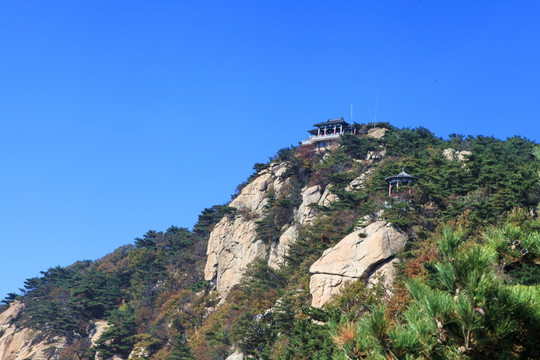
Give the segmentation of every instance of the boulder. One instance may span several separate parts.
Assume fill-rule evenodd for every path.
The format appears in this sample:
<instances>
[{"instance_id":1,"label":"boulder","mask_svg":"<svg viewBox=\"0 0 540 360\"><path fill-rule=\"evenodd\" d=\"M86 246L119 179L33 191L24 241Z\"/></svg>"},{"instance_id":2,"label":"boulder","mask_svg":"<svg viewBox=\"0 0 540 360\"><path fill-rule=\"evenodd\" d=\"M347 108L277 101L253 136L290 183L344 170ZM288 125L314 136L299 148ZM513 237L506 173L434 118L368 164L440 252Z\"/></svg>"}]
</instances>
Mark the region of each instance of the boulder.
<instances>
[{"instance_id":1,"label":"boulder","mask_svg":"<svg viewBox=\"0 0 540 360\"><path fill-rule=\"evenodd\" d=\"M472 153L473 152L464 150L460 151L455 151L457 150L450 148L446 148L448 149L443 150L442 156L448 160L451 161L461 161L461 162L465 161L467 156L471 155Z\"/></svg>"},{"instance_id":2,"label":"boulder","mask_svg":"<svg viewBox=\"0 0 540 360\"><path fill-rule=\"evenodd\" d=\"M385 274L385 284L391 284L394 276L392 262L396 253L403 250L408 239L407 235L389 223L382 221L377 221L362 229L358 229L348 235L333 247L326 250L323 254L310 268L311 277L310 284L310 292L312 296L312 306L321 307L343 288L348 283L360 279L368 280L378 273Z\"/></svg>"},{"instance_id":3,"label":"boulder","mask_svg":"<svg viewBox=\"0 0 540 360\"><path fill-rule=\"evenodd\" d=\"M225 359L228 360L243 360L245 358L243 353L239 352L240 351L236 351L234 352Z\"/></svg>"},{"instance_id":4,"label":"boulder","mask_svg":"<svg viewBox=\"0 0 540 360\"><path fill-rule=\"evenodd\" d=\"M367 152L365 160L367 161L376 162L381 161L386 154L386 150L384 149L380 150L370 151Z\"/></svg>"},{"instance_id":5,"label":"boulder","mask_svg":"<svg viewBox=\"0 0 540 360\"><path fill-rule=\"evenodd\" d=\"M379 128L375 127L377 128L372 128L368 130L367 136L370 137L378 139L382 138L385 134L388 129L384 128Z\"/></svg>"}]
</instances>

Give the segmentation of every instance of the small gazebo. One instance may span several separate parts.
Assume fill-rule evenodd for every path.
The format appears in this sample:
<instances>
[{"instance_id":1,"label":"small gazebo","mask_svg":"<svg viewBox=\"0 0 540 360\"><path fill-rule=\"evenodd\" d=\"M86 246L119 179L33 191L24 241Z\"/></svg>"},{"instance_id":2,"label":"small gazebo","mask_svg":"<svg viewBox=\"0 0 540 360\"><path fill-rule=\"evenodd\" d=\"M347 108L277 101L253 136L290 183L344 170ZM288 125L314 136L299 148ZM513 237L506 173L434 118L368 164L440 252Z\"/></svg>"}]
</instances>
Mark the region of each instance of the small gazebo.
<instances>
[{"instance_id":1,"label":"small gazebo","mask_svg":"<svg viewBox=\"0 0 540 360\"><path fill-rule=\"evenodd\" d=\"M402 168L402 172L397 175L391 176L385 178L385 181L387 181L389 185L389 191L388 195L391 196L392 194L392 186L395 185L398 189L400 183L405 184L411 183L419 179L418 177L412 176L405 172L404 168ZM409 194L411 192L410 188L409 190Z\"/></svg>"}]
</instances>

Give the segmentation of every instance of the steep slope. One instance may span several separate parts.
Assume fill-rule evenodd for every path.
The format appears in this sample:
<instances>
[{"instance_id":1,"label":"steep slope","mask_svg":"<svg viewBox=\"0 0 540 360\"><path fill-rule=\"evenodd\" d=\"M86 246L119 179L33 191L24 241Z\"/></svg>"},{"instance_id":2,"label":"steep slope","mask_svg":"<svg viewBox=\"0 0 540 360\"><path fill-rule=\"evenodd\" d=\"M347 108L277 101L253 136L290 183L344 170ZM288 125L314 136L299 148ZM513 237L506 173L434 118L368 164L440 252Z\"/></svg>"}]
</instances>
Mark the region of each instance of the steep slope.
<instances>
[{"instance_id":1,"label":"steep slope","mask_svg":"<svg viewBox=\"0 0 540 360\"><path fill-rule=\"evenodd\" d=\"M294 215L291 224L286 224L279 239L268 246L260 237L257 232L258 223L266 214L269 197L287 196L291 188L290 180L284 175L287 169L287 162L275 164L271 164L269 168L261 171L254 180L244 187L238 196L228 205L236 209L235 216L225 216L215 227L209 236L205 274L205 280L215 282L217 291L225 298L233 286L239 283L246 266L258 257L266 259L271 267L278 268L284 264L288 249L295 241L302 226L310 224L318 212L311 205L326 206L335 198L328 190L322 191L320 186L305 187L301 193L302 201L298 208L294 208Z\"/></svg>"},{"instance_id":2,"label":"steep slope","mask_svg":"<svg viewBox=\"0 0 540 360\"><path fill-rule=\"evenodd\" d=\"M265 207L268 201L268 195L271 191L278 197L288 182L283 175L286 171L287 163L281 163L273 165L262 171L257 178L246 186L241 192L229 205L237 210L235 216L226 216L216 225L209 238L205 271L205 280L210 281L215 281L217 290L225 297L233 286L237 284L246 266L257 257L264 257L267 251L264 242L258 238L256 231L256 222L264 215Z\"/></svg>"},{"instance_id":3,"label":"steep slope","mask_svg":"<svg viewBox=\"0 0 540 360\"><path fill-rule=\"evenodd\" d=\"M491 138L452 135L447 141L436 137L426 129L400 129L384 124L354 125L358 133L341 137L340 146L318 150L311 146L282 149L268 164L256 164L256 171L229 204L205 208L193 230L172 227L163 232L152 231L99 260L79 262L65 268L52 268L25 282L23 293L10 295L0 314L0 358L13 359L217 359L249 357L259 359L325 359L343 356L355 357L346 339L368 339L383 357L390 345L366 335L376 333L362 326L373 316L387 324L385 337L400 336L392 345L407 339L418 348L409 348L417 357L430 358L434 354L460 354L461 358L493 357L489 346L449 336L459 319L451 318L458 310L444 302L448 291L474 310L470 318L476 320L478 338L489 341L488 331L506 332L489 324L492 314L505 314L513 323L534 328L520 313L497 309L490 304L478 304L461 291L469 286L460 276L461 267L445 254L450 248L459 259L467 259L490 282L486 289L527 300L531 306L530 319L537 319L536 308L539 301L535 288L540 284L540 224L533 210L540 200L539 163L532 154L536 144L518 136L504 141ZM534 353L529 342L532 332L513 328L515 334L499 341L499 353L511 358L526 358ZM419 316L431 315L420 306L434 300L436 295L443 306L432 309L452 308L448 323ZM399 173L404 167L420 181L394 188L390 197L385 177ZM463 228L458 243L447 245L440 238L448 226ZM428 349L412 341L418 337L432 340L431 333L440 335ZM428 335L413 332L425 325L436 324ZM448 272L453 270L458 280L450 282ZM488 254L479 260L470 251ZM405 356L402 349L393 345L393 351ZM434 298L421 298L423 290ZM474 244L491 244L477 250ZM373 310L383 303L387 310ZM377 282L383 274L384 283Z\"/></svg>"}]
</instances>

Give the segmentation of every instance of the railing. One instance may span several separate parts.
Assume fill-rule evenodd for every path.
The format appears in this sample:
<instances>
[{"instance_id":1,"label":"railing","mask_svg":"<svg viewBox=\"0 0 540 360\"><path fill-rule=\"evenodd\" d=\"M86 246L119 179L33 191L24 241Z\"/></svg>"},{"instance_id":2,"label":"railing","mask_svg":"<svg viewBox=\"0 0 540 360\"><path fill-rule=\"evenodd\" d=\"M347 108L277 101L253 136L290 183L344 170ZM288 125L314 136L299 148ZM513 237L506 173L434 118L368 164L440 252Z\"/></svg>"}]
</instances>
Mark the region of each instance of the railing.
<instances>
[{"instance_id":1,"label":"railing","mask_svg":"<svg viewBox=\"0 0 540 360\"><path fill-rule=\"evenodd\" d=\"M302 141L302 143L300 144L305 145L310 144L314 142L318 142L337 138L345 132L343 132L341 133L330 134L324 135L319 135L311 136L306 140Z\"/></svg>"}]
</instances>

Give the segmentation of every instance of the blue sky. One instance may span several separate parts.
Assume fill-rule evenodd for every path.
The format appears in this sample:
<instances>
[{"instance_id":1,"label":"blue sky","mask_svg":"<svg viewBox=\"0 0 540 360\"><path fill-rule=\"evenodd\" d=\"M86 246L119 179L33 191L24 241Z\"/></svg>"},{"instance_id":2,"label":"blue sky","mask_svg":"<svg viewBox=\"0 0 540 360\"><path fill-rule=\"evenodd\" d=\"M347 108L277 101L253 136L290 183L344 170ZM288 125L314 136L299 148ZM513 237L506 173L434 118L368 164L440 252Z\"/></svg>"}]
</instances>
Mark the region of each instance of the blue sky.
<instances>
[{"instance_id":1,"label":"blue sky","mask_svg":"<svg viewBox=\"0 0 540 360\"><path fill-rule=\"evenodd\" d=\"M266 162L277 150L302 140L313 123L342 116L349 121L351 103L355 122L387 121L398 127L424 126L443 138L452 133L493 136L504 139L517 134L540 142L540 2L536 1L303 1L74 1L0 0L0 297L23 286L24 279L38 275L40 270L81 260L99 258L150 229L163 230L172 225L191 227L203 208L227 202L237 186L250 175L254 162Z\"/></svg>"}]
</instances>

